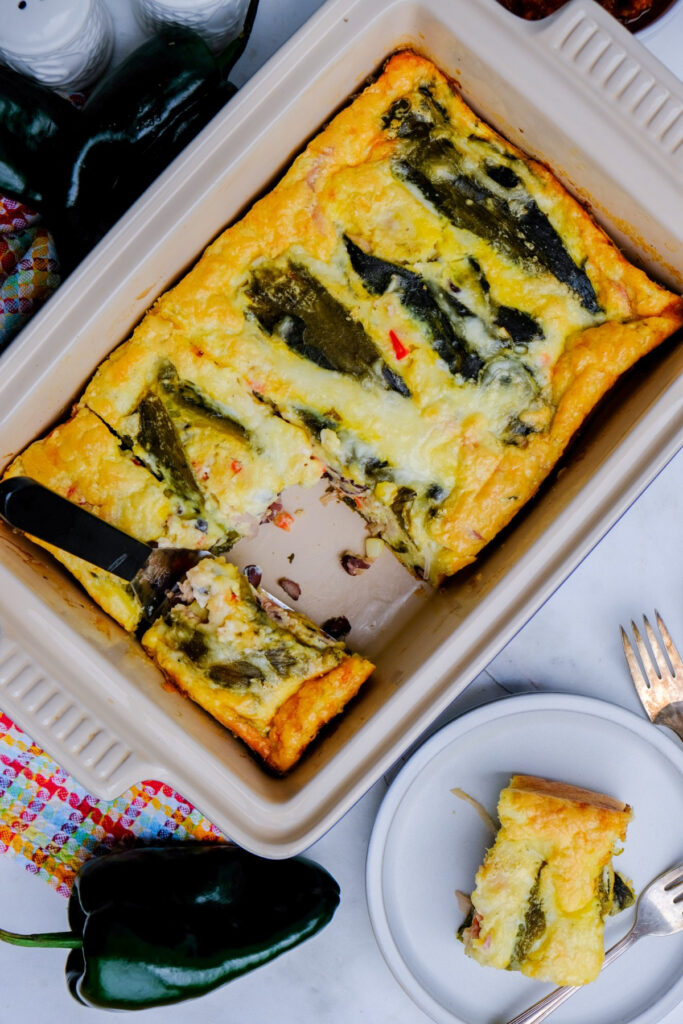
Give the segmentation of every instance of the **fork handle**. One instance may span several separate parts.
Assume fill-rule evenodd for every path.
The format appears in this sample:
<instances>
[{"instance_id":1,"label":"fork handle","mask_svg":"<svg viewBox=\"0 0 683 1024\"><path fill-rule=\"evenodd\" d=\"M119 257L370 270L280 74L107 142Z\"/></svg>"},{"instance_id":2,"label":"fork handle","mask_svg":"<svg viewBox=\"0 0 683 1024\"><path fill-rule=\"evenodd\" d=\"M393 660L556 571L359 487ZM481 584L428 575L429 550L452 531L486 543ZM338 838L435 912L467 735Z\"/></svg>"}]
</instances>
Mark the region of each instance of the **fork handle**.
<instances>
[{"instance_id":1,"label":"fork handle","mask_svg":"<svg viewBox=\"0 0 683 1024\"><path fill-rule=\"evenodd\" d=\"M537 1024L548 1016L574 994L586 986L564 986L559 988L507 1022L507 1024ZM601 970L603 970L636 942L640 936L633 927L630 932L606 952Z\"/></svg>"}]
</instances>

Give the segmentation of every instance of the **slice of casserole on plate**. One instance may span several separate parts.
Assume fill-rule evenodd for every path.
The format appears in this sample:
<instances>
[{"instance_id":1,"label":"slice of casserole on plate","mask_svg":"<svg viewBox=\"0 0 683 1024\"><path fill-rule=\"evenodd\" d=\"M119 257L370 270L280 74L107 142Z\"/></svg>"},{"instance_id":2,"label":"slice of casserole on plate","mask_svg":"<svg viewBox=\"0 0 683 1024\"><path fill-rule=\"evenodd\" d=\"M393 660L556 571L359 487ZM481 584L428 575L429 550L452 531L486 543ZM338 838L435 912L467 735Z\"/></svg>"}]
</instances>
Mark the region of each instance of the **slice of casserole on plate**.
<instances>
[{"instance_id":1,"label":"slice of casserole on plate","mask_svg":"<svg viewBox=\"0 0 683 1024\"><path fill-rule=\"evenodd\" d=\"M603 926L605 917L633 904L634 894L630 884L612 869L612 855L620 852L632 814L631 808L609 796L559 782L517 774L500 794L498 809L501 829L477 874L471 914L459 932L467 954L483 965L522 972L530 977L563 985L582 985L597 978L604 958Z\"/></svg>"}]
</instances>

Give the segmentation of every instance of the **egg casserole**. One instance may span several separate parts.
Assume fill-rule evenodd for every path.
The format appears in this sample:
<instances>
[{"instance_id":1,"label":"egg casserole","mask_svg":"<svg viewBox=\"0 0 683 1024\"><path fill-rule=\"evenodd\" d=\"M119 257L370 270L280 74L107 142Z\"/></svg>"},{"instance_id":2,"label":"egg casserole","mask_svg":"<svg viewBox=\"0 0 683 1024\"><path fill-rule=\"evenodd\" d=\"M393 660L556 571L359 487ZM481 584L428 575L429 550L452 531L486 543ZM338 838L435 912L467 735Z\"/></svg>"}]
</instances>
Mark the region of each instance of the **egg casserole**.
<instances>
[{"instance_id":1,"label":"egg casserole","mask_svg":"<svg viewBox=\"0 0 683 1024\"><path fill-rule=\"evenodd\" d=\"M634 903L633 887L612 869L611 857L620 852L632 814L630 807L610 797L568 784L517 774L500 794L498 809L500 829L477 874L470 916L459 933L467 954L483 965L522 972L529 977L562 985L582 985L597 978L604 958L603 926L605 917Z\"/></svg>"},{"instance_id":2,"label":"egg casserole","mask_svg":"<svg viewBox=\"0 0 683 1024\"><path fill-rule=\"evenodd\" d=\"M251 584L237 568L221 557L204 559L188 572L180 590L180 600L143 635L142 644L170 680L241 738L272 767L283 772L292 766L323 724L339 712L374 667L358 655L348 655L342 642L337 642L303 616L288 609ZM226 688L230 694L230 702L223 699Z\"/></svg>"},{"instance_id":3,"label":"egg casserole","mask_svg":"<svg viewBox=\"0 0 683 1024\"><path fill-rule=\"evenodd\" d=\"M523 154L472 113L431 61L407 51L390 57L382 74L310 142L276 186L210 246L194 268L153 306L131 337L99 367L67 422L23 453L7 472L33 477L147 543L204 549L223 555L266 516L278 494L288 485L312 485L324 474L411 571L434 584L469 564L540 486L580 423L618 376L683 323L683 302L632 266L546 168ZM142 607L126 582L53 549L99 604L129 631L140 628ZM217 699L229 710L236 701L231 684L212 681L212 700L193 694L215 714ZM187 658L173 672L186 672Z\"/></svg>"}]
</instances>

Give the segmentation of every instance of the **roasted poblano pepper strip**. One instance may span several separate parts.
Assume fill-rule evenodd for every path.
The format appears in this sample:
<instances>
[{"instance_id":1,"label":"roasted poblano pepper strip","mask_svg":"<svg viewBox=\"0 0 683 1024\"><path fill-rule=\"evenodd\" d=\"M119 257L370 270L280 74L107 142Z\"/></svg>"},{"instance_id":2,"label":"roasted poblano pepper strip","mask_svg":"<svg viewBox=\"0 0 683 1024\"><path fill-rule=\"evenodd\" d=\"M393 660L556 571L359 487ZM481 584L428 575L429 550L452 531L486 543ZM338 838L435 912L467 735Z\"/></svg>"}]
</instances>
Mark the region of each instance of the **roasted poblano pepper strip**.
<instances>
[{"instance_id":1,"label":"roasted poblano pepper strip","mask_svg":"<svg viewBox=\"0 0 683 1024\"><path fill-rule=\"evenodd\" d=\"M357 378L382 376L385 386L407 397L411 393L403 379L384 362L379 351L359 321L302 265L291 263L284 267L263 265L253 272L247 290L251 311L266 332L277 335L294 351L325 369L337 371Z\"/></svg>"},{"instance_id":2,"label":"roasted poblano pepper strip","mask_svg":"<svg viewBox=\"0 0 683 1024\"><path fill-rule=\"evenodd\" d=\"M543 862L539 868L536 879L529 894L524 919L519 925L512 954L506 969L517 971L530 952L534 944L542 935L546 929L546 916L540 900L540 886L541 874L546 862Z\"/></svg>"},{"instance_id":3,"label":"roasted poblano pepper strip","mask_svg":"<svg viewBox=\"0 0 683 1024\"><path fill-rule=\"evenodd\" d=\"M619 872L615 871L611 904L609 911L610 916L613 916L625 909L630 907L636 902L636 897L633 888Z\"/></svg>"},{"instance_id":4,"label":"roasted poblano pepper strip","mask_svg":"<svg viewBox=\"0 0 683 1024\"><path fill-rule=\"evenodd\" d=\"M163 364L158 376L161 389L171 405L177 405L179 409L185 409L206 420L214 428L225 432L247 443L250 443L250 434L245 426L215 403L193 383L179 378L174 366L169 362Z\"/></svg>"},{"instance_id":5,"label":"roasted poblano pepper strip","mask_svg":"<svg viewBox=\"0 0 683 1024\"><path fill-rule=\"evenodd\" d=\"M203 500L172 421L161 399L156 395L149 393L142 399L137 410L139 422L137 440L141 448L152 457L153 463L151 468L167 481L177 495L200 507Z\"/></svg>"},{"instance_id":6,"label":"roasted poblano pepper strip","mask_svg":"<svg viewBox=\"0 0 683 1024\"><path fill-rule=\"evenodd\" d=\"M543 331L539 323L531 315L513 307L503 305L497 306L495 324L503 328L508 333L514 344L525 345L536 338L543 336Z\"/></svg>"},{"instance_id":7,"label":"roasted poblano pepper strip","mask_svg":"<svg viewBox=\"0 0 683 1024\"><path fill-rule=\"evenodd\" d=\"M107 855L85 862L76 877L68 908L70 932L26 936L0 930L0 939L17 945L71 948L66 967L68 987L76 999L88 1006L117 1009L144 1009L199 996L265 963L312 936L330 921L339 903L339 885L321 866L303 858L275 861L259 858L231 845L177 843L172 846L151 846Z\"/></svg>"},{"instance_id":8,"label":"roasted poblano pepper strip","mask_svg":"<svg viewBox=\"0 0 683 1024\"><path fill-rule=\"evenodd\" d=\"M585 271L573 261L558 232L516 175L504 165L485 164L485 175L506 190L514 190L510 197L493 192L480 178L465 170L463 158L450 136L448 119L445 111L435 98L428 86L422 86L420 106L415 110L407 98L394 102L382 119L383 126L399 140L392 166L396 177L410 185L431 205L452 223L485 239L511 259L527 264L537 264L571 289L590 313L601 312L593 286Z\"/></svg>"},{"instance_id":9,"label":"roasted poblano pepper strip","mask_svg":"<svg viewBox=\"0 0 683 1024\"><path fill-rule=\"evenodd\" d=\"M415 272L365 252L346 237L345 243L352 267L361 278L367 290L373 294L384 294L392 283L403 306L427 328L432 346L453 373L459 373L467 379L476 379L483 363L477 353L470 350L465 339L458 333L455 325L458 321L473 315L463 304L447 295L436 285L431 284Z\"/></svg>"}]
</instances>

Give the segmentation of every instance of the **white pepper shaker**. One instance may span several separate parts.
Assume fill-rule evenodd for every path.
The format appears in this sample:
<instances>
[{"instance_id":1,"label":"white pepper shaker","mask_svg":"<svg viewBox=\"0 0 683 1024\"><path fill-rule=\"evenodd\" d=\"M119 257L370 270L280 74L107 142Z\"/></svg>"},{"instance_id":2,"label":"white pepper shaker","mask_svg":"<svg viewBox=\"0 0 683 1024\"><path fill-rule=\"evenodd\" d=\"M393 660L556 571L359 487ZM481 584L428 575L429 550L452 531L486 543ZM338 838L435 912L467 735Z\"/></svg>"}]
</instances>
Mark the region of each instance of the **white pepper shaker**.
<instances>
[{"instance_id":1,"label":"white pepper shaker","mask_svg":"<svg viewBox=\"0 0 683 1024\"><path fill-rule=\"evenodd\" d=\"M154 31L163 25L177 25L191 28L201 36L214 53L218 53L226 47L229 42L239 34L249 0L133 0L133 8L138 21L142 27L148 31Z\"/></svg>"},{"instance_id":2,"label":"white pepper shaker","mask_svg":"<svg viewBox=\"0 0 683 1024\"><path fill-rule=\"evenodd\" d=\"M63 93L77 92L86 88L104 71L111 57L114 37L112 19L102 0L3 0L3 10L0 22L0 59L15 70Z\"/></svg>"}]
</instances>

